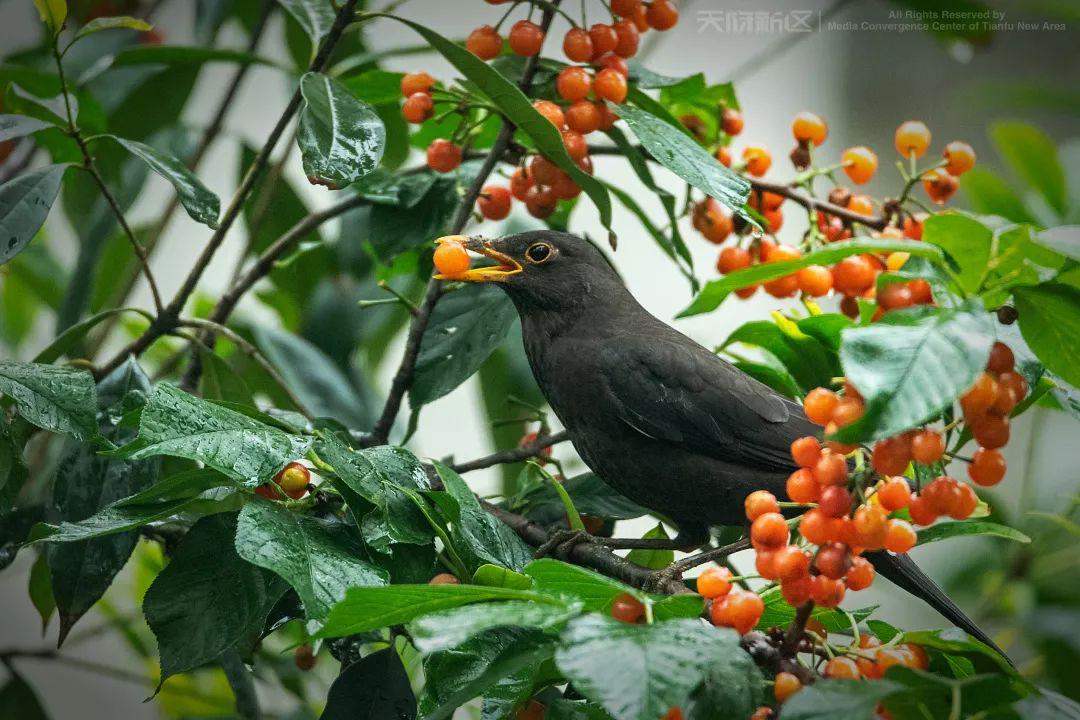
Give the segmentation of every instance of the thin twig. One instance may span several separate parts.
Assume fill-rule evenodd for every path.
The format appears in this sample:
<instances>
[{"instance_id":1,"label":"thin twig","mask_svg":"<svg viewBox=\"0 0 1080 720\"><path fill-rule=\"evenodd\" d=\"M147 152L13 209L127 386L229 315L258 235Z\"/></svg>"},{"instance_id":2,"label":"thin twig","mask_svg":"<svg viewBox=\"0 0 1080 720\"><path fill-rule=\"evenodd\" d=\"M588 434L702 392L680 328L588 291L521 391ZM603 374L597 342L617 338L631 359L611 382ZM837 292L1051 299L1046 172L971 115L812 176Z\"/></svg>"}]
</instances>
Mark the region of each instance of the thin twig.
<instances>
[{"instance_id":1,"label":"thin twig","mask_svg":"<svg viewBox=\"0 0 1080 720\"><path fill-rule=\"evenodd\" d=\"M523 461L530 458L536 457L545 449L570 439L565 431L541 437L526 445L512 449L500 451L474 460L449 466L458 473L465 473L502 464L509 464Z\"/></svg>"}]
</instances>

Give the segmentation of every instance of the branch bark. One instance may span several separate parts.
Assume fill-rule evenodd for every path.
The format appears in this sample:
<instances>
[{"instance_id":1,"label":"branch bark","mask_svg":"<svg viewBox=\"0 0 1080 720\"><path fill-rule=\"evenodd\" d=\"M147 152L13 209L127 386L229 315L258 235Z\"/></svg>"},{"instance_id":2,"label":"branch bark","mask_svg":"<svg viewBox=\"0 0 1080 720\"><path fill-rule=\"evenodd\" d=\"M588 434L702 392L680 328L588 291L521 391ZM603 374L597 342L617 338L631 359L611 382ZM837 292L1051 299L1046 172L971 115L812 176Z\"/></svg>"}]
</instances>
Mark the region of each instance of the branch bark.
<instances>
[{"instance_id":1,"label":"branch bark","mask_svg":"<svg viewBox=\"0 0 1080 720\"><path fill-rule=\"evenodd\" d=\"M570 439L565 431L552 434L542 437L529 444L514 449L501 451L471 461L450 465L452 469L460 474L491 467L501 464L509 464L518 462L538 456L542 450Z\"/></svg>"}]
</instances>

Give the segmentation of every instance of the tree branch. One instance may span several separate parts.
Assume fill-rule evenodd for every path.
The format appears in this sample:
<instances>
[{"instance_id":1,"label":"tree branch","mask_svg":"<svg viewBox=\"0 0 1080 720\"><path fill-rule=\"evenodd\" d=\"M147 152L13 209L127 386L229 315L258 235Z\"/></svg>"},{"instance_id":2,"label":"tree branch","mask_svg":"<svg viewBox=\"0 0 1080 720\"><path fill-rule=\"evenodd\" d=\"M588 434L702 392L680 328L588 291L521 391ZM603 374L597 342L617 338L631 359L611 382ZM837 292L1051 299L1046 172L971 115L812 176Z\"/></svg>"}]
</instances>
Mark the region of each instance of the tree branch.
<instances>
[{"instance_id":1,"label":"tree branch","mask_svg":"<svg viewBox=\"0 0 1080 720\"><path fill-rule=\"evenodd\" d=\"M449 465L452 469L460 474L491 467L496 465L514 463L538 456L544 449L568 440L568 434L564 431L563 431L538 438L531 443L514 449L500 451L471 461Z\"/></svg>"}]
</instances>

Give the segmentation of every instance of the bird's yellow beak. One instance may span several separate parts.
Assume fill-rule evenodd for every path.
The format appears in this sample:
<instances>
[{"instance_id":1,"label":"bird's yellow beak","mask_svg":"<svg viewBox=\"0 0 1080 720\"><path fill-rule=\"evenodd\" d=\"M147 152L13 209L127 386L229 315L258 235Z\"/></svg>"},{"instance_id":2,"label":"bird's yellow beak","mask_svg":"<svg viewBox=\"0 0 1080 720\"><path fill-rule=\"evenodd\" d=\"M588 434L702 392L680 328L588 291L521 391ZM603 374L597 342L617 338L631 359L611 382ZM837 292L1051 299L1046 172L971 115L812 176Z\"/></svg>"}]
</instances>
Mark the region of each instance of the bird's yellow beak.
<instances>
[{"instance_id":1,"label":"bird's yellow beak","mask_svg":"<svg viewBox=\"0 0 1080 720\"><path fill-rule=\"evenodd\" d=\"M458 243L470 251L495 260L498 265L469 269L460 274L448 275L438 273L433 277L438 280L474 282L505 282L508 277L522 272L523 266L511 257L494 249L491 245L491 241L462 235L442 236L435 241L437 245L448 243Z\"/></svg>"}]
</instances>

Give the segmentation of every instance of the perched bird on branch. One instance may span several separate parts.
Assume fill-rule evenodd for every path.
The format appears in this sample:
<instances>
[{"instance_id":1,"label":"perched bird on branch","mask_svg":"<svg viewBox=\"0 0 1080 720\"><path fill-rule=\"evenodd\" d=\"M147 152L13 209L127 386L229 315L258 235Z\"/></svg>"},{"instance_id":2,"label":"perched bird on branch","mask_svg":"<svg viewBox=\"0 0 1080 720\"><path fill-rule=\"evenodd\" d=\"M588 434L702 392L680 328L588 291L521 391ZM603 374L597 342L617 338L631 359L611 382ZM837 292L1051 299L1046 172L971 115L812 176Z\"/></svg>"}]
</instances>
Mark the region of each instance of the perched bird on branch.
<instances>
[{"instance_id":1,"label":"perched bird on branch","mask_svg":"<svg viewBox=\"0 0 1080 720\"><path fill-rule=\"evenodd\" d=\"M801 405L773 391L647 312L633 297L601 252L588 242L566 233L535 231L489 240L454 235L439 242L455 241L495 261L494 265L465 270L447 279L495 283L507 293L520 315L525 350L537 383L584 462L608 484L636 502L671 519L680 528L674 544L680 549L692 549L707 542L709 525L744 525L744 498L754 490L765 489L786 500L785 479L797 468L789 453L792 440L820 432L804 415ZM880 574L927 603L952 622L985 643L993 643L908 556L881 552L866 554Z\"/></svg>"}]
</instances>

